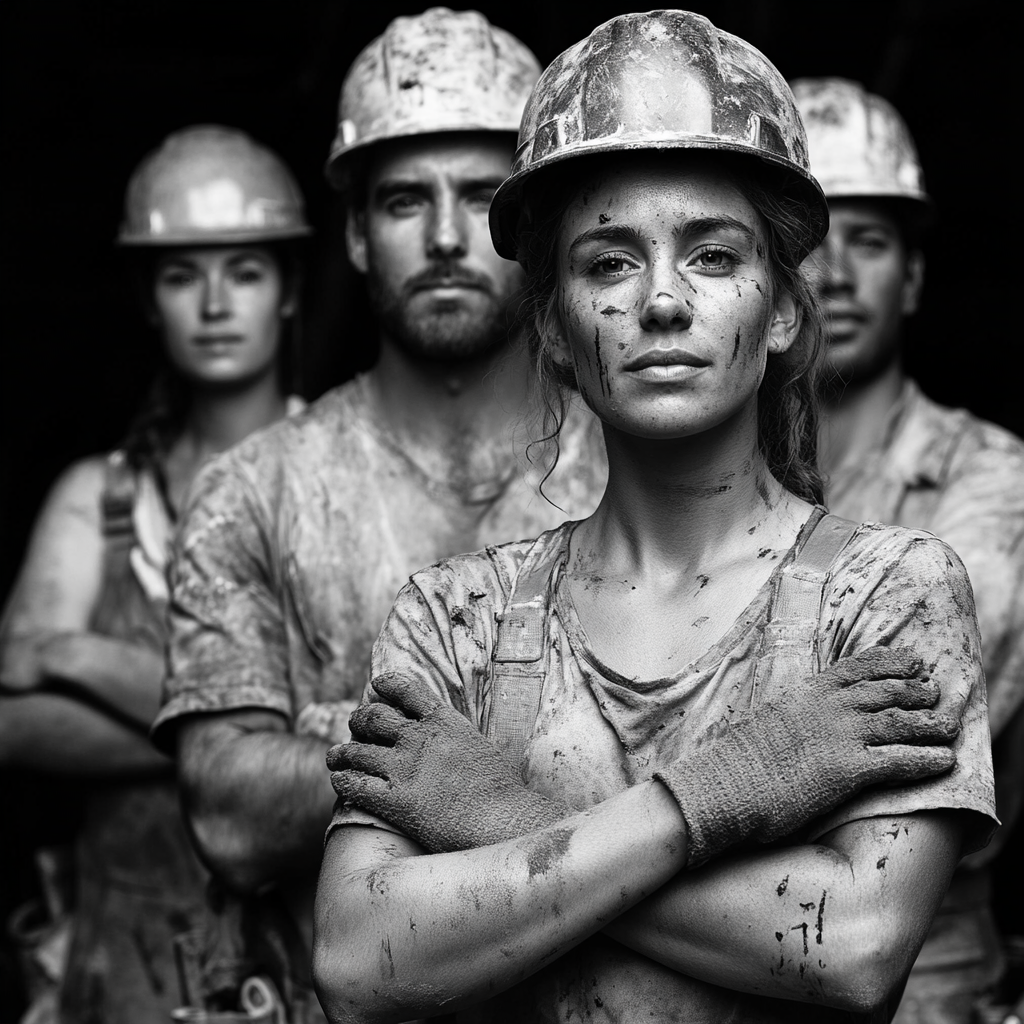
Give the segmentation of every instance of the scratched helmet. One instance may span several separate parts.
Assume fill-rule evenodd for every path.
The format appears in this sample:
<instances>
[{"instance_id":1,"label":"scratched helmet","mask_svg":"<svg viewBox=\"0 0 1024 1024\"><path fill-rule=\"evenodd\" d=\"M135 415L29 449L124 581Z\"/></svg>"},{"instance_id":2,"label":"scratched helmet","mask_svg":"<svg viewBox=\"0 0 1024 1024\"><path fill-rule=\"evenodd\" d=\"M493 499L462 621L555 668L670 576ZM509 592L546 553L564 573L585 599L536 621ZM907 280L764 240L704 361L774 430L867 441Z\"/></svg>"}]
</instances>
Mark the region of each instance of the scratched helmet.
<instances>
[{"instance_id":1,"label":"scratched helmet","mask_svg":"<svg viewBox=\"0 0 1024 1024\"><path fill-rule=\"evenodd\" d=\"M298 238L311 233L304 215L302 194L289 171L277 156L237 129L213 125L191 126L168 136L160 146L140 163L129 182L118 243L124 246L147 246L250 243Z\"/></svg>"},{"instance_id":2,"label":"scratched helmet","mask_svg":"<svg viewBox=\"0 0 1024 1024\"><path fill-rule=\"evenodd\" d=\"M508 259L516 258L518 235L529 192L542 187L548 170L580 157L626 151L689 149L725 152L750 161L779 188L794 197L807 214L803 256L817 246L827 230L828 214L824 196L809 169L806 137L789 88L778 70L752 45L717 28L704 17L686 11L662 10L619 16L599 26L588 37L562 53L545 69L526 106L511 174L496 193L490 211L491 234L497 251Z\"/></svg>"},{"instance_id":3,"label":"scratched helmet","mask_svg":"<svg viewBox=\"0 0 1024 1024\"><path fill-rule=\"evenodd\" d=\"M431 133L459 131L492 131L516 133L531 89L540 74L540 67L532 52L508 32L496 27L476 11L455 12L437 6L415 17L399 17L360 53L345 78L341 93L337 132L326 167L328 179L339 189L347 188L355 158L376 142Z\"/></svg>"},{"instance_id":4,"label":"scratched helmet","mask_svg":"<svg viewBox=\"0 0 1024 1024\"><path fill-rule=\"evenodd\" d=\"M793 93L806 129L813 171L827 198L856 197L880 197L904 199L930 205L916 148L907 126L895 108L883 98L869 93L859 83L839 78L800 79L792 83Z\"/></svg>"}]
</instances>

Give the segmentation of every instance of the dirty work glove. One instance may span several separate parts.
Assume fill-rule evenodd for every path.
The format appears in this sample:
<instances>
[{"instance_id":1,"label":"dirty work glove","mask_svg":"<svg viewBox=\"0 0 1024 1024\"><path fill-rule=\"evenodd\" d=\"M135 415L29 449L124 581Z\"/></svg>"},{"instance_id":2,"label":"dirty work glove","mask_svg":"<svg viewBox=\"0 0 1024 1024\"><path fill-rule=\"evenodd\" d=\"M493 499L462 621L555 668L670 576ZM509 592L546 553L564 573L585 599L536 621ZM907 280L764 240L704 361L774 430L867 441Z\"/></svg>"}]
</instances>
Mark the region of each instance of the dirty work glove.
<instances>
[{"instance_id":1,"label":"dirty work glove","mask_svg":"<svg viewBox=\"0 0 1024 1024\"><path fill-rule=\"evenodd\" d=\"M688 867L696 866L741 840L774 841L849 799L865 786L876 783L899 784L941 773L952 768L956 758L948 745L958 732L960 724L948 716L921 709L932 707L939 697L939 687L921 676L922 661L910 650L874 647L794 684L784 703L765 702L705 737L697 749L654 774L678 801L688 828Z\"/></svg>"},{"instance_id":2,"label":"dirty work glove","mask_svg":"<svg viewBox=\"0 0 1024 1024\"><path fill-rule=\"evenodd\" d=\"M386 701L362 706L352 714L349 724L354 742L333 746L326 756L334 788L342 799L395 825L432 853L475 848L528 834L574 813L574 809L527 789L518 768L465 717L418 682L392 674L373 679L373 689Z\"/></svg>"}]
</instances>

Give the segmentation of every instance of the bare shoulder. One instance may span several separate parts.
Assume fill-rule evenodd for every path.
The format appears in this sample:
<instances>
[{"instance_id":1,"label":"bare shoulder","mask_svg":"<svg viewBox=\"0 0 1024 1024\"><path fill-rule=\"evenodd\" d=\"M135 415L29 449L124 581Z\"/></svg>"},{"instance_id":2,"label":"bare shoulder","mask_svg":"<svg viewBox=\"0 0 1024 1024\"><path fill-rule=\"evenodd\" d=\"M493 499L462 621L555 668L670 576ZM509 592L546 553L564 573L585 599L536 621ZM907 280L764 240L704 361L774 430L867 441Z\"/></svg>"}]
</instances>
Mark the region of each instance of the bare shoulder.
<instances>
[{"instance_id":1,"label":"bare shoulder","mask_svg":"<svg viewBox=\"0 0 1024 1024\"><path fill-rule=\"evenodd\" d=\"M93 455L74 462L63 471L52 486L44 505L44 512L62 512L83 516L98 522L101 498L105 485L108 457L103 455Z\"/></svg>"}]
</instances>

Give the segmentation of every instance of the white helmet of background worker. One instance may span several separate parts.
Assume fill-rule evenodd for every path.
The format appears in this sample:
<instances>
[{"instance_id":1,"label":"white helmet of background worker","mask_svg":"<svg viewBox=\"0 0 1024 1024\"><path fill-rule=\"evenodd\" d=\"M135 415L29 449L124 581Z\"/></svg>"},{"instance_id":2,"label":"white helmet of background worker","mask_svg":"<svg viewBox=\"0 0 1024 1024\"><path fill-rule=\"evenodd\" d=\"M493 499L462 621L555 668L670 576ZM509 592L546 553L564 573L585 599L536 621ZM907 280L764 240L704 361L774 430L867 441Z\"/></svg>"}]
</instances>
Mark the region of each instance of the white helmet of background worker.
<instances>
[{"instance_id":1,"label":"white helmet of background worker","mask_svg":"<svg viewBox=\"0 0 1024 1024\"><path fill-rule=\"evenodd\" d=\"M496 194L490 215L493 241L500 254L515 259L521 215L529 208L528 197L564 162L593 155L642 150L709 150L744 158L780 192L796 202L803 212L807 230L799 245L804 255L816 246L828 227L827 207L822 192L809 170L806 137L787 84L775 67L753 45L717 28L704 17L686 11L664 10L620 16L596 28L587 38L560 54L542 74L524 114L512 174Z\"/></svg>"},{"instance_id":2,"label":"white helmet of background worker","mask_svg":"<svg viewBox=\"0 0 1024 1024\"><path fill-rule=\"evenodd\" d=\"M197 125L169 134L160 147L143 159L130 180L126 194L124 216L117 241L121 246L136 247L195 245L235 245L293 239L311 234L304 213L303 196L289 171L276 155L239 130L216 125Z\"/></svg>"},{"instance_id":3,"label":"white helmet of background worker","mask_svg":"<svg viewBox=\"0 0 1024 1024\"><path fill-rule=\"evenodd\" d=\"M454 12L438 6L414 17L399 17L358 55L342 85L337 132L326 167L329 180L341 190L350 184L353 165L374 143L425 134L469 131L517 133L523 110L541 67L530 50L508 32L492 25L477 11Z\"/></svg>"},{"instance_id":4,"label":"white helmet of background worker","mask_svg":"<svg viewBox=\"0 0 1024 1024\"><path fill-rule=\"evenodd\" d=\"M812 170L828 199L851 198L881 198L907 201L907 211L926 217L930 213L931 201L925 189L924 176L913 139L904 120L888 101L866 91L860 83L840 78L809 78L794 81L791 86L807 135Z\"/></svg>"}]
</instances>

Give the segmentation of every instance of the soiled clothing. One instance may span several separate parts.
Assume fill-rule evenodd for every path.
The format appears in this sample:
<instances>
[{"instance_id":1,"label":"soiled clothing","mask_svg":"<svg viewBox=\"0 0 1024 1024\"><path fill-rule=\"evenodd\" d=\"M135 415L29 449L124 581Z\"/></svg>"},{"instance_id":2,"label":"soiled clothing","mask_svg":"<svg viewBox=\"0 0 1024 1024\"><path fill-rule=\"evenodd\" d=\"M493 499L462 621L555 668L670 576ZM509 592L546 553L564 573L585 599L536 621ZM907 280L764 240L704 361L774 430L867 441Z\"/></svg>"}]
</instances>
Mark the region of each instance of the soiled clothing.
<instances>
[{"instance_id":1,"label":"soiled clothing","mask_svg":"<svg viewBox=\"0 0 1024 1024\"><path fill-rule=\"evenodd\" d=\"M983 857L995 858L1018 812L1022 789L1020 757L1010 748L1021 746L1020 723L1024 701L1024 441L961 410L947 409L931 401L909 380L891 413L880 443L856 464L844 466L831 476L827 502L834 513L857 520L872 520L926 530L945 540L964 561L974 590L982 642L991 731L996 744L996 784L1003 827ZM987 868L964 865L958 871L912 974L896 1024L912 1024L932 1012L915 1008L932 1002L946 1007L942 1020L969 1022L971 995L987 990L1002 973L1002 957L990 904L990 881ZM969 1008L953 1013L956 1002ZM998 743L1006 729L1006 744Z\"/></svg>"},{"instance_id":2,"label":"soiled clothing","mask_svg":"<svg viewBox=\"0 0 1024 1024\"><path fill-rule=\"evenodd\" d=\"M450 554L536 534L571 517L592 513L602 495L608 474L599 424L585 408L575 407L561 434L561 456L541 495L537 489L545 470L513 457L515 438L503 439L493 478L462 483L430 479L374 417L366 376L331 391L302 414L257 433L207 466L195 482L178 537L172 573L170 668L163 707L154 726L154 742L168 750L172 723L184 715L250 708L278 711L296 729L333 741L347 738L345 727L317 706L360 697L367 680L372 646L396 595L413 571Z\"/></svg>"},{"instance_id":3,"label":"soiled clothing","mask_svg":"<svg viewBox=\"0 0 1024 1024\"><path fill-rule=\"evenodd\" d=\"M522 756L528 786L583 810L651 777L658 767L693 750L702 736L751 706L754 675L776 581L810 531L810 521L791 550L725 635L698 659L673 676L654 680L631 679L599 661L577 616L564 574L573 523L550 532L541 539L551 550L553 568L547 606L546 651L537 718ZM940 708L962 719L955 769L945 776L897 788L873 787L780 844L809 843L836 827L861 819L946 808L969 812L965 849L978 848L992 832L995 816L984 685L971 590L961 563L949 548L926 533L868 524L859 528L831 565L816 621L806 622L822 668L874 645L911 646L920 652L941 690ZM655 1020L707 1024L731 1021L783 1022L851 1020L824 1008L737 993L672 971L598 934L495 1000L455 1015L458 1022ZM496 638L495 612L504 608L512 579L531 545L515 543L447 560L416 574L402 591L374 649L373 675L393 672L420 680L485 732L492 718L492 659ZM340 807L331 825L388 825L359 810ZM756 699L783 698L786 682L767 674Z\"/></svg>"},{"instance_id":4,"label":"soiled clothing","mask_svg":"<svg viewBox=\"0 0 1024 1024\"><path fill-rule=\"evenodd\" d=\"M347 739L348 702L358 700L368 679L371 647L396 596L414 570L453 553L539 533L571 516L590 515L603 494L607 473L601 426L585 407L574 406L562 430L558 466L539 490L547 466L528 462L525 439L539 436L526 419L485 453L481 438L465 438L475 457L490 454L493 471L481 479L437 480L425 473L375 415L371 378L361 377L326 394L303 414L261 431L208 465L195 482L178 537L172 572L170 670L163 707L154 726L154 742L169 750L175 723L181 716L248 709L270 710L283 716L294 733L323 738L325 754L329 743ZM315 878L292 899L311 913Z\"/></svg>"},{"instance_id":5,"label":"soiled clothing","mask_svg":"<svg viewBox=\"0 0 1024 1024\"><path fill-rule=\"evenodd\" d=\"M69 959L60 995L61 1024L167 1024L171 1010L182 1003L173 950L174 937L197 927L205 911L206 874L190 844L181 818L176 785L169 772L166 778L97 784L86 797L85 821L76 845L77 893ZM107 483L102 497L105 540L105 560L102 587L89 630L161 652L165 641L165 604L152 594L150 575L135 566L159 559L159 549L141 550L140 533L150 538L169 535L171 521L150 474L133 472L118 451L108 459Z\"/></svg>"}]
</instances>

